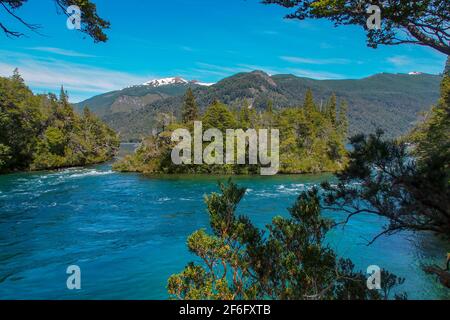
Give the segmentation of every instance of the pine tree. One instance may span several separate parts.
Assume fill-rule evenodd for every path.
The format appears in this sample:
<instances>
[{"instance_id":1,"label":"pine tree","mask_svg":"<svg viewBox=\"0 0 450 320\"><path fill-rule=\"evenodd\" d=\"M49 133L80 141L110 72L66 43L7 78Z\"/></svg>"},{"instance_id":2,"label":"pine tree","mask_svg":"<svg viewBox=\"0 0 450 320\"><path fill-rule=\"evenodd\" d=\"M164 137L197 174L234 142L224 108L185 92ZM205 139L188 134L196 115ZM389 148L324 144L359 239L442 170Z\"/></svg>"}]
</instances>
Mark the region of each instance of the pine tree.
<instances>
[{"instance_id":1,"label":"pine tree","mask_svg":"<svg viewBox=\"0 0 450 320\"><path fill-rule=\"evenodd\" d=\"M75 118L75 113L73 108L69 102L69 97L63 86L61 86L58 106L60 115L64 121L65 126L71 128L73 124L71 120Z\"/></svg>"},{"instance_id":2,"label":"pine tree","mask_svg":"<svg viewBox=\"0 0 450 320\"><path fill-rule=\"evenodd\" d=\"M22 84L24 83L24 81L22 77L19 72L19 69L17 68L15 68L13 72L12 79L12 80Z\"/></svg>"},{"instance_id":3,"label":"pine tree","mask_svg":"<svg viewBox=\"0 0 450 320\"><path fill-rule=\"evenodd\" d=\"M265 125L269 126L269 128L272 128L274 123L274 118L273 105L273 101L268 99L266 111L264 113L262 117Z\"/></svg>"},{"instance_id":4,"label":"pine tree","mask_svg":"<svg viewBox=\"0 0 450 320\"><path fill-rule=\"evenodd\" d=\"M339 116L337 129L342 139L346 139L348 133L349 123L347 114L348 110L348 106L347 102L343 101L342 101L340 105L339 112Z\"/></svg>"},{"instance_id":5,"label":"pine tree","mask_svg":"<svg viewBox=\"0 0 450 320\"><path fill-rule=\"evenodd\" d=\"M66 91L65 91L63 86L61 86L59 98L60 102L64 103L68 102L68 95Z\"/></svg>"},{"instance_id":6,"label":"pine tree","mask_svg":"<svg viewBox=\"0 0 450 320\"><path fill-rule=\"evenodd\" d=\"M330 99L327 106L327 110L328 116L334 127L336 128L337 114L337 101L336 96L337 95L333 94Z\"/></svg>"},{"instance_id":7,"label":"pine tree","mask_svg":"<svg viewBox=\"0 0 450 320\"><path fill-rule=\"evenodd\" d=\"M217 128L223 132L227 129L232 129L236 127L236 120L232 112L228 110L227 106L215 100L212 105L208 107L202 119L204 128Z\"/></svg>"},{"instance_id":8,"label":"pine tree","mask_svg":"<svg viewBox=\"0 0 450 320\"><path fill-rule=\"evenodd\" d=\"M186 93L184 102L182 110L182 122L185 124L197 120L199 115L198 109L196 104L195 97L191 88L189 88Z\"/></svg>"},{"instance_id":9,"label":"pine tree","mask_svg":"<svg viewBox=\"0 0 450 320\"><path fill-rule=\"evenodd\" d=\"M308 89L305 96L305 99L303 107L308 113L314 111L316 107L315 108L315 104L312 91L311 89Z\"/></svg>"},{"instance_id":10,"label":"pine tree","mask_svg":"<svg viewBox=\"0 0 450 320\"><path fill-rule=\"evenodd\" d=\"M272 100L268 100L267 105L267 111L269 114L273 114L273 102Z\"/></svg>"},{"instance_id":11,"label":"pine tree","mask_svg":"<svg viewBox=\"0 0 450 320\"><path fill-rule=\"evenodd\" d=\"M256 115L255 109L251 108L250 104L246 98L241 108L239 117L241 128L246 129L253 127L253 123L255 119Z\"/></svg>"}]
</instances>

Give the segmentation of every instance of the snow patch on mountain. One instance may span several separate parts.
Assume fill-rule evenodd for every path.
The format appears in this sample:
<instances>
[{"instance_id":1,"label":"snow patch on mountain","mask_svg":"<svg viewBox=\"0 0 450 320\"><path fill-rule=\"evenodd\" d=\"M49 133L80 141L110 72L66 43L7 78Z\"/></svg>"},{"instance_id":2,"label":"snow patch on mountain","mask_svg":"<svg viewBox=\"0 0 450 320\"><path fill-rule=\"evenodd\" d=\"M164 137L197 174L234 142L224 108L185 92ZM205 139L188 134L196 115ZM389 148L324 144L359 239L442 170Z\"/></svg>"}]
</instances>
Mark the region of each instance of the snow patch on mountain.
<instances>
[{"instance_id":1,"label":"snow patch on mountain","mask_svg":"<svg viewBox=\"0 0 450 320\"><path fill-rule=\"evenodd\" d=\"M196 84L202 86L210 86L215 84L213 83L206 83L200 82L196 80L189 81L183 78L179 77L170 77L168 78L156 79L143 83L143 85L146 85L155 87L159 87L168 85L181 84Z\"/></svg>"},{"instance_id":2,"label":"snow patch on mountain","mask_svg":"<svg viewBox=\"0 0 450 320\"><path fill-rule=\"evenodd\" d=\"M178 84L186 84L190 82L180 77L171 77L169 78L155 79L144 83L143 85L150 85L148 86L158 87L167 85Z\"/></svg>"}]
</instances>

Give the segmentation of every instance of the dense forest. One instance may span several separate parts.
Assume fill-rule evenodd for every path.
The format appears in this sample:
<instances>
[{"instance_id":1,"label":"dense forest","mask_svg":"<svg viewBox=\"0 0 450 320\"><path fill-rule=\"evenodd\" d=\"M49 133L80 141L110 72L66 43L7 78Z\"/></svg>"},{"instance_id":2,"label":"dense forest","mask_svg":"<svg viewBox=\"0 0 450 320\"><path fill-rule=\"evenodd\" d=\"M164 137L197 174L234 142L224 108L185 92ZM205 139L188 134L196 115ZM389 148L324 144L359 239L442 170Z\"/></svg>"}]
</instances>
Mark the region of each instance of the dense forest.
<instances>
[{"instance_id":1,"label":"dense forest","mask_svg":"<svg viewBox=\"0 0 450 320\"><path fill-rule=\"evenodd\" d=\"M315 103L311 91L307 92L305 100L302 106L274 111L270 99L264 111L259 111L254 108L246 101L239 107L231 107L217 101L213 102L200 116L192 91L188 89L182 111L182 119L179 123L171 114L159 114L158 132L142 141L134 155L128 156L114 166L114 170L150 173L202 173L225 174L255 174L260 171L258 165L240 165L236 164L216 165L174 165L171 160L171 152L174 146L171 140L173 130L180 128L189 128L192 134L194 120L201 120L205 129L216 128L225 133L225 129L278 129L280 133L280 173L334 172L344 167L346 159L345 141L347 134L348 122L346 114L348 108L344 102L339 104L335 96L331 96L326 104L321 107Z\"/></svg>"},{"instance_id":2,"label":"dense forest","mask_svg":"<svg viewBox=\"0 0 450 320\"><path fill-rule=\"evenodd\" d=\"M42 170L87 165L107 161L114 156L119 146L118 135L86 108L81 115L77 115L68 100L67 94L62 87L59 98L52 94L44 95L34 95L26 85L16 69L10 78L0 77L0 173L10 172L20 170Z\"/></svg>"}]
</instances>

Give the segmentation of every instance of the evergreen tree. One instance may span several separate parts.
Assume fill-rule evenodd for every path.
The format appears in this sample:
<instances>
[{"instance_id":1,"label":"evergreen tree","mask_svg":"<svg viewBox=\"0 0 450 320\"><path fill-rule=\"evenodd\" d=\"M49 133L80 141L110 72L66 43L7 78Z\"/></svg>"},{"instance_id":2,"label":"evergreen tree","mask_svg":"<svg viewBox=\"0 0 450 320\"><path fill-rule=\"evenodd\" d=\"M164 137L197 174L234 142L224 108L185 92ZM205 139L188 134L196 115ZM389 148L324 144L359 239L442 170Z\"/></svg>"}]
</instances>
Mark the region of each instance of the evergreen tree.
<instances>
[{"instance_id":1,"label":"evergreen tree","mask_svg":"<svg viewBox=\"0 0 450 320\"><path fill-rule=\"evenodd\" d=\"M63 86L61 86L60 90L59 101L62 103L68 103L69 98L68 95Z\"/></svg>"},{"instance_id":2,"label":"evergreen tree","mask_svg":"<svg viewBox=\"0 0 450 320\"><path fill-rule=\"evenodd\" d=\"M347 102L343 101L341 101L339 109L339 113L337 129L343 141L347 139L348 130L349 126L348 115L347 116L348 110L348 106Z\"/></svg>"},{"instance_id":3,"label":"evergreen tree","mask_svg":"<svg viewBox=\"0 0 450 320\"><path fill-rule=\"evenodd\" d=\"M184 103L182 109L182 123L187 124L193 121L198 120L199 114L195 99L195 97L191 88L188 88L188 89L185 95Z\"/></svg>"},{"instance_id":4,"label":"evergreen tree","mask_svg":"<svg viewBox=\"0 0 450 320\"><path fill-rule=\"evenodd\" d=\"M337 114L337 101L335 93L334 95L333 93L329 101L328 102L326 110L327 110L328 116L334 127L336 128Z\"/></svg>"},{"instance_id":5,"label":"evergreen tree","mask_svg":"<svg viewBox=\"0 0 450 320\"><path fill-rule=\"evenodd\" d=\"M215 100L212 105L209 106L205 112L202 120L204 128L217 128L223 132L227 129L231 129L236 128L237 123L234 117L233 113L228 110L227 106Z\"/></svg>"},{"instance_id":6,"label":"evergreen tree","mask_svg":"<svg viewBox=\"0 0 450 320\"><path fill-rule=\"evenodd\" d=\"M303 106L306 111L306 112L311 113L316 109L315 103L314 101L313 94L311 89L308 89L306 93L304 102Z\"/></svg>"},{"instance_id":7,"label":"evergreen tree","mask_svg":"<svg viewBox=\"0 0 450 320\"><path fill-rule=\"evenodd\" d=\"M272 100L268 100L267 102L267 106L262 116L262 122L263 120L262 127L267 128L272 128L274 125L274 120L275 116L273 108L273 102Z\"/></svg>"},{"instance_id":8,"label":"evergreen tree","mask_svg":"<svg viewBox=\"0 0 450 320\"><path fill-rule=\"evenodd\" d=\"M246 99L245 99L242 106L241 107L239 115L239 120L240 126L242 129L255 128L256 116L257 118L256 111L251 106L248 100Z\"/></svg>"},{"instance_id":9,"label":"evergreen tree","mask_svg":"<svg viewBox=\"0 0 450 320\"><path fill-rule=\"evenodd\" d=\"M16 67L13 71L12 80L19 83L24 83L24 81L20 74L18 67L17 69Z\"/></svg>"},{"instance_id":10,"label":"evergreen tree","mask_svg":"<svg viewBox=\"0 0 450 320\"><path fill-rule=\"evenodd\" d=\"M266 111L270 114L273 114L273 102L272 100L268 100L267 105Z\"/></svg>"}]
</instances>

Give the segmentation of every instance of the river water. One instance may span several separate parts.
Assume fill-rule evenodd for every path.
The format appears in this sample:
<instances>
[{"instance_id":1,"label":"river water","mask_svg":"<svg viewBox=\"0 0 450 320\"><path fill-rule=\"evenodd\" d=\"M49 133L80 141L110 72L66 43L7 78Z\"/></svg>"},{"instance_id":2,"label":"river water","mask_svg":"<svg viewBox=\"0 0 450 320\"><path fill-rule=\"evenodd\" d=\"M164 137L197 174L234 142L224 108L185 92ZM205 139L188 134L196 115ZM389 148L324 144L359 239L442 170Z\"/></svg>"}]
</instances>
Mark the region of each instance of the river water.
<instances>
[{"instance_id":1,"label":"river water","mask_svg":"<svg viewBox=\"0 0 450 320\"><path fill-rule=\"evenodd\" d=\"M196 176L166 176L152 177L136 174L113 173L110 163L86 168L76 168L50 172L12 174L0 176L0 299L167 299L166 283L170 275L181 271L188 262L196 258L186 250L186 238L195 230L208 227L208 218L203 199L205 194L217 191L217 181L226 177ZM449 247L430 236L417 236L406 234L384 237L368 247L366 242L381 230L384 220L370 216L358 216L344 229L334 230L327 239L341 256L352 258L359 270L366 270L369 265L377 265L405 278L406 282L400 289L407 292L410 298L435 299L449 299L449 292L421 270L421 262L442 262ZM297 175L269 177L236 177L235 182L249 189L237 213L248 215L255 224L262 228L276 215L287 215L287 208L292 205L299 192L332 177L328 175ZM69 291L66 286L68 265L78 265L81 269L81 290ZM342 212L326 213L336 219L344 219Z\"/></svg>"}]
</instances>

